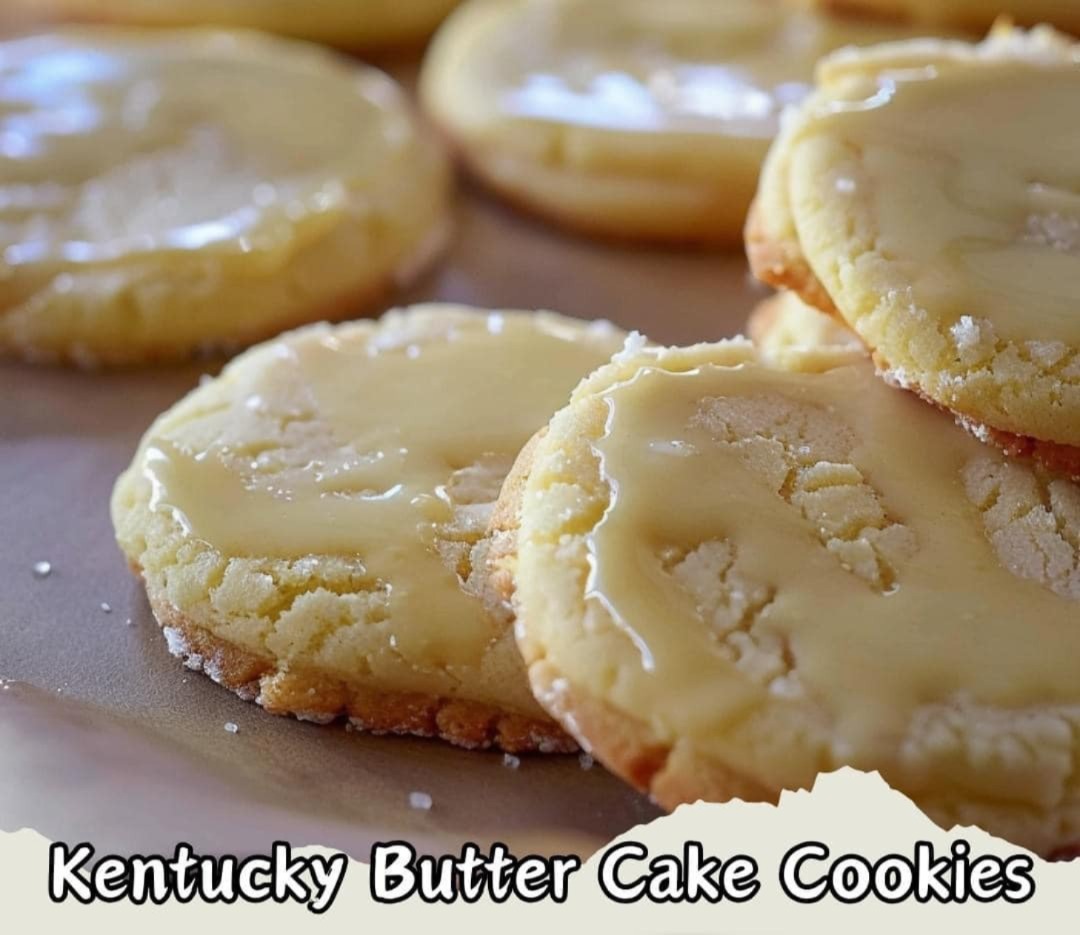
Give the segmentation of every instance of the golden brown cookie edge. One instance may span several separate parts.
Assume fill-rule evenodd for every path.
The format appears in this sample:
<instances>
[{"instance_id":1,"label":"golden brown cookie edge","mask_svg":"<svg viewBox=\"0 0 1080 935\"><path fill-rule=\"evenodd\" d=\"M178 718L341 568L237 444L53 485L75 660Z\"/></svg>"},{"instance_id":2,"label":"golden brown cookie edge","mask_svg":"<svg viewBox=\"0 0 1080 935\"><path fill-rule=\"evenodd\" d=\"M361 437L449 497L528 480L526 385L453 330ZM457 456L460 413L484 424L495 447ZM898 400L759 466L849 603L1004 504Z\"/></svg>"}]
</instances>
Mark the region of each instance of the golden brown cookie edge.
<instances>
[{"instance_id":1,"label":"golden brown cookie edge","mask_svg":"<svg viewBox=\"0 0 1080 935\"><path fill-rule=\"evenodd\" d=\"M503 710L480 702L419 693L399 692L359 687L316 673L290 669L219 638L181 612L162 595L146 589L153 615L163 631L174 630L180 639L170 643L170 650L190 669L201 672L245 701L253 701L269 713L326 724L345 716L353 728L377 734L401 734L437 738L466 749L497 749L510 753L572 753L578 745L554 723Z\"/></svg>"}]
</instances>

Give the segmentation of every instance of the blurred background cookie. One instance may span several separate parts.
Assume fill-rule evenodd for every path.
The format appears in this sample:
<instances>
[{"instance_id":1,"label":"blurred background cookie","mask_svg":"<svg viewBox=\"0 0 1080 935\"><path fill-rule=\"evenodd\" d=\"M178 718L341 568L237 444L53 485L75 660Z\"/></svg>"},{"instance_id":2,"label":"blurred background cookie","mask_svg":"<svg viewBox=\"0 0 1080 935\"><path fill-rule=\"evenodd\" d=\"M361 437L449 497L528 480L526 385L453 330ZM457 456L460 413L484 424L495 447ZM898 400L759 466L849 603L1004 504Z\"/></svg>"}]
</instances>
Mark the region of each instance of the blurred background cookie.
<instances>
[{"instance_id":1,"label":"blurred background cookie","mask_svg":"<svg viewBox=\"0 0 1080 935\"><path fill-rule=\"evenodd\" d=\"M1078 655L1080 486L1040 468L1009 460L955 426L947 415L876 378L872 364L858 351L819 370L786 371L762 363L746 340L622 354L587 380L526 454L514 575L518 638L538 700L607 765L667 807L697 800L775 800L782 789L810 788L817 773L847 765L879 772L944 826L973 824L1044 854L1080 841L1080 789L1075 772L1080 701L1074 666Z\"/></svg>"},{"instance_id":2,"label":"blurred background cookie","mask_svg":"<svg viewBox=\"0 0 1080 935\"><path fill-rule=\"evenodd\" d=\"M428 112L454 143L473 172L510 200L576 229L604 236L689 243L737 244L767 146L775 133L781 108L808 93L814 64L822 54L850 43L867 44L913 34L908 27L794 12L770 0L670 0L473 0L455 12L433 42L422 72L420 94Z\"/></svg>"},{"instance_id":3,"label":"blurred background cookie","mask_svg":"<svg viewBox=\"0 0 1080 935\"><path fill-rule=\"evenodd\" d=\"M951 25L977 30L987 29L1000 17L1007 17L1022 25L1051 24L1075 33L1080 33L1080 2L1076 0L802 0L803 6L836 12L880 16L899 21L910 21L936 26Z\"/></svg>"},{"instance_id":4,"label":"blurred background cookie","mask_svg":"<svg viewBox=\"0 0 1080 935\"><path fill-rule=\"evenodd\" d=\"M368 50L415 44L425 39L459 0L4 0L10 7L13 20L21 15L30 20L70 20L156 27L207 26L253 28L348 48Z\"/></svg>"},{"instance_id":5,"label":"blurred background cookie","mask_svg":"<svg viewBox=\"0 0 1080 935\"><path fill-rule=\"evenodd\" d=\"M1054 466L1080 477L1080 321L1076 296L1080 278L1080 205L1075 176L1080 130L1072 115L1080 95L1080 46L1045 28L1026 33L1002 28L982 44L913 42L838 53L818 67L819 88L792 118L770 153L748 229L748 251L754 272L767 282L794 290L811 303L841 316L869 347L888 378L949 410L975 433L1016 453L1032 453Z\"/></svg>"},{"instance_id":6,"label":"blurred background cookie","mask_svg":"<svg viewBox=\"0 0 1080 935\"><path fill-rule=\"evenodd\" d=\"M792 292L781 292L762 301L753 310L747 320L746 333L752 340L763 358L790 368L805 366L819 367L827 355L834 354L840 356L866 351L859 338L836 317L825 313L807 304ZM809 361L799 363L799 357L810 357Z\"/></svg>"},{"instance_id":7,"label":"blurred background cookie","mask_svg":"<svg viewBox=\"0 0 1080 935\"><path fill-rule=\"evenodd\" d=\"M557 752L574 746L533 700L509 626L510 610L485 584L488 518L506 473L524 442L565 401L575 384L621 346L623 334L605 322L586 323L548 313L482 313L456 307L421 306L371 322L314 326L249 351L158 419L115 488L111 510L120 547L145 583L149 601L174 654L267 710L325 722L344 714L359 729L440 737L462 746Z\"/></svg>"},{"instance_id":8,"label":"blurred background cookie","mask_svg":"<svg viewBox=\"0 0 1080 935\"><path fill-rule=\"evenodd\" d=\"M68 360L88 365L130 363L182 357L199 350L234 348L307 321L358 314L428 259L446 237L449 174L443 151L416 125L403 92L383 73L310 46L251 33L206 31L148 32L84 28L0 43L0 254L0 352L37 360Z\"/></svg>"}]
</instances>

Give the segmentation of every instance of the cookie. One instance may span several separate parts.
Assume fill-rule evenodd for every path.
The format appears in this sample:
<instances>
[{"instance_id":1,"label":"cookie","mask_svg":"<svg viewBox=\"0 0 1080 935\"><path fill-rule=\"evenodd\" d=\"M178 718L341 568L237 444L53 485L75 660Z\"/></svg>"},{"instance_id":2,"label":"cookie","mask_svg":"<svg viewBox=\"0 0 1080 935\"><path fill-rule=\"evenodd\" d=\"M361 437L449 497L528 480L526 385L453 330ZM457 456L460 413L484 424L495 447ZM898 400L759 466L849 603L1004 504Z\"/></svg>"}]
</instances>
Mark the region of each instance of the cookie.
<instances>
[{"instance_id":1,"label":"cookie","mask_svg":"<svg viewBox=\"0 0 1080 935\"><path fill-rule=\"evenodd\" d=\"M482 312L451 306L421 306L372 321L310 327L249 350L155 421L115 488L111 512L121 550L144 581L149 601L173 652L226 687L274 712L325 722L345 714L357 729L440 737L463 746L560 752L574 746L532 698L511 631L509 609L475 571L486 563L488 519L504 478L524 442L567 398L577 381L607 359L622 342L622 333L603 322L589 324L550 313Z\"/></svg>"},{"instance_id":2,"label":"cookie","mask_svg":"<svg viewBox=\"0 0 1080 935\"><path fill-rule=\"evenodd\" d=\"M383 73L301 43L248 33L201 31L156 33L85 29L0 42L0 78L6 90L0 106L5 157L0 163L0 354L89 365L142 363L241 346L305 322L360 313L430 257L446 236L449 169L444 153L415 123L402 90Z\"/></svg>"},{"instance_id":3,"label":"cookie","mask_svg":"<svg viewBox=\"0 0 1080 935\"><path fill-rule=\"evenodd\" d=\"M649 0L472 0L454 13L430 46L420 80L421 101L476 175L514 203L578 230L602 236L687 243L737 244L764 154L775 132L781 108L808 93L814 63L823 53L851 43L865 44L912 34L909 28L787 11L781 5L751 0L671 0L660 5Z\"/></svg>"},{"instance_id":4,"label":"cookie","mask_svg":"<svg viewBox=\"0 0 1080 935\"><path fill-rule=\"evenodd\" d=\"M950 411L976 433L1014 451L1026 451L1080 477L1080 318L1075 309L1080 275L1080 207L1071 178L1080 136L1070 115L1080 90L1080 47L1045 27L1028 33L1003 28L980 45L921 41L839 53L819 66L818 89L789 120L769 156L747 230L748 252L755 274L771 284L791 288L816 307L839 314L865 342L886 376Z\"/></svg>"},{"instance_id":5,"label":"cookie","mask_svg":"<svg viewBox=\"0 0 1080 935\"><path fill-rule=\"evenodd\" d=\"M868 15L885 17L895 21L914 22L932 27L951 26L986 31L999 17L1006 16L1017 23L1030 26L1047 23L1080 35L1080 3L1075 0L804 0L804 5L846 15Z\"/></svg>"},{"instance_id":6,"label":"cookie","mask_svg":"<svg viewBox=\"0 0 1080 935\"><path fill-rule=\"evenodd\" d=\"M204 26L252 28L352 49L371 49L412 45L428 37L459 0L310 0L134 0L4 0L28 17L159 27Z\"/></svg>"},{"instance_id":7,"label":"cookie","mask_svg":"<svg viewBox=\"0 0 1080 935\"><path fill-rule=\"evenodd\" d=\"M760 302L748 317L746 331L762 357L782 367L796 369L805 366L819 369L830 354L843 358L854 352L866 352L857 336L834 316L826 314L807 304L792 292L781 292Z\"/></svg>"},{"instance_id":8,"label":"cookie","mask_svg":"<svg viewBox=\"0 0 1080 935\"><path fill-rule=\"evenodd\" d=\"M1080 782L1076 770L1080 717L1080 486L1027 463L1013 462L956 427L947 415L878 379L868 358L857 351L814 370L787 371L766 364L745 339L688 348L627 350L583 383L514 470L524 481L505 488L501 513L519 515L516 553L511 559L518 637L535 695L587 749L666 808L697 800L776 800L781 790L809 788L819 773L846 765L879 772L942 825L973 824L1045 854L1080 841Z\"/></svg>"}]
</instances>

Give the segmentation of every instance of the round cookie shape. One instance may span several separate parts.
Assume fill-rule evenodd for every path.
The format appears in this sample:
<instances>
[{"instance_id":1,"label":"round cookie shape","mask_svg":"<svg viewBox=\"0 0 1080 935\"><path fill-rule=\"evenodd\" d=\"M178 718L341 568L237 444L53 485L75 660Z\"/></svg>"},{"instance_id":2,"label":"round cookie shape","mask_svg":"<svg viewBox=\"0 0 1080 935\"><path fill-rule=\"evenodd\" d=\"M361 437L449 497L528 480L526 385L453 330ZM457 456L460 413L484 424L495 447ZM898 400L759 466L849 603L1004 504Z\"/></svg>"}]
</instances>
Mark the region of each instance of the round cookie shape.
<instances>
[{"instance_id":1,"label":"round cookie shape","mask_svg":"<svg viewBox=\"0 0 1080 935\"><path fill-rule=\"evenodd\" d=\"M141 0L4 0L13 6L13 13L35 18L76 20L137 26L166 27L208 26L258 29L350 49L374 49L415 44L428 36L459 0L326 0Z\"/></svg>"},{"instance_id":2,"label":"round cookie shape","mask_svg":"<svg viewBox=\"0 0 1080 935\"><path fill-rule=\"evenodd\" d=\"M824 17L754 0L724 0L722 15L713 0L671 0L660 5L646 0L472 0L454 13L431 45L421 76L421 101L476 174L512 201L576 229L597 235L657 241L736 244L780 110L809 92L814 63L822 54L850 43L867 44L912 34L906 27Z\"/></svg>"},{"instance_id":3,"label":"round cookie shape","mask_svg":"<svg viewBox=\"0 0 1080 935\"><path fill-rule=\"evenodd\" d=\"M312 326L252 349L157 419L114 489L112 515L121 550L144 580L151 605L173 652L217 681L271 711L325 722L345 713L359 729L441 737L462 746L551 751L574 746L532 699L511 631L509 607L486 585L487 523L504 478L523 443L568 397L575 384L621 346L623 334L603 321L589 324L550 313L480 312L457 307L421 306L368 322Z\"/></svg>"},{"instance_id":4,"label":"round cookie shape","mask_svg":"<svg viewBox=\"0 0 1080 935\"><path fill-rule=\"evenodd\" d=\"M881 16L897 21L913 22L937 27L948 26L977 30L986 30L1001 17L1007 17L1020 25L1033 26L1044 23L1053 25L1075 34L1080 33L1080 3L1075 0L806 0L805 5L836 13Z\"/></svg>"},{"instance_id":5,"label":"round cookie shape","mask_svg":"<svg viewBox=\"0 0 1080 935\"><path fill-rule=\"evenodd\" d=\"M745 339L713 345L623 353L585 382L529 451L518 494L519 523L514 571L518 638L538 700L607 765L667 807L696 800L774 800L782 789L808 788L818 773L846 765L878 771L943 825L974 824L1045 854L1080 840L1080 782L1075 769L1080 711L1080 487L980 444L932 407L876 378L871 362L858 353L820 369L782 370L765 364Z\"/></svg>"},{"instance_id":6,"label":"round cookie shape","mask_svg":"<svg viewBox=\"0 0 1080 935\"><path fill-rule=\"evenodd\" d=\"M155 33L106 29L81 29L0 42L0 79L6 89L0 112L4 157L0 162L0 353L36 360L64 360L87 365L140 363L241 346L304 322L358 313L428 259L446 237L449 168L444 153L417 127L401 89L383 73L305 44L250 33L206 31Z\"/></svg>"},{"instance_id":7,"label":"round cookie shape","mask_svg":"<svg viewBox=\"0 0 1080 935\"><path fill-rule=\"evenodd\" d=\"M790 119L767 160L747 234L752 267L761 279L794 289L818 308L839 313L868 345L887 376L949 410L981 434L1080 471L1080 315L1075 297L1080 279L1080 206L1072 173L1080 135L1070 115L1080 88L1080 47L1046 28L1026 33L1006 29L980 44L911 42L837 54L819 67L817 92Z\"/></svg>"}]
</instances>

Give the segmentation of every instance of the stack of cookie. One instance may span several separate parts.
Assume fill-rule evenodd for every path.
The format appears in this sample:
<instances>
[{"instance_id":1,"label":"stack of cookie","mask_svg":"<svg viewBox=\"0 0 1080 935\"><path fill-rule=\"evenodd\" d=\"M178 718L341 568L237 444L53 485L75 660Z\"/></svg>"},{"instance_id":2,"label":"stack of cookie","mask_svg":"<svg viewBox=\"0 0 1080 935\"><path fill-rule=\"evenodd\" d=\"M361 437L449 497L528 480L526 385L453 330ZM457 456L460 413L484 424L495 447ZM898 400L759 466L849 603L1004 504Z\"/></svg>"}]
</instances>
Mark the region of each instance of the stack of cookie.
<instances>
[{"instance_id":1,"label":"stack of cookie","mask_svg":"<svg viewBox=\"0 0 1080 935\"><path fill-rule=\"evenodd\" d=\"M1002 28L982 44L911 42L837 54L820 65L818 89L788 120L768 159L747 235L751 264L762 279L794 290L768 301L750 322L759 347L740 340L691 348L629 349L584 382L515 469L496 513L516 542L511 581L519 641L537 697L611 768L668 807L697 799L770 799L842 764L878 771L944 825L975 824L1049 855L1080 842L1080 681L1080 342L1076 126L1068 117L1080 96L1078 46L1045 28L1026 33Z\"/></svg>"},{"instance_id":2,"label":"stack of cookie","mask_svg":"<svg viewBox=\"0 0 1080 935\"><path fill-rule=\"evenodd\" d=\"M337 327L316 324L246 352L154 422L112 495L116 536L177 656L269 711L511 752L586 749L666 807L701 798L771 800L842 764L879 771L942 823L974 823L1047 854L1080 843L1080 319L1080 209L1077 46L1047 29L999 32L980 45L941 40L883 44L826 58L813 93L791 113L769 154L746 236L757 276L786 290L755 313L749 339L663 350L611 326L538 313L423 306ZM86 31L5 42L0 66L18 133L0 134L11 160L1 205L0 351L35 358L131 364L246 343L308 320L360 312L381 287L415 269L441 240L449 197L449 163L384 74L304 45L246 33ZM662 4L470 3L437 43L422 80L424 102L476 172L513 197L591 231L720 243L736 237L784 97L819 53L894 26L851 26L733 0L713 36L701 34L701 0ZM701 44L735 50L706 74L693 69ZM521 33L537 36L540 62L515 59ZM589 51L560 58L565 28ZM597 128L598 112L629 123Z\"/></svg>"}]
</instances>

